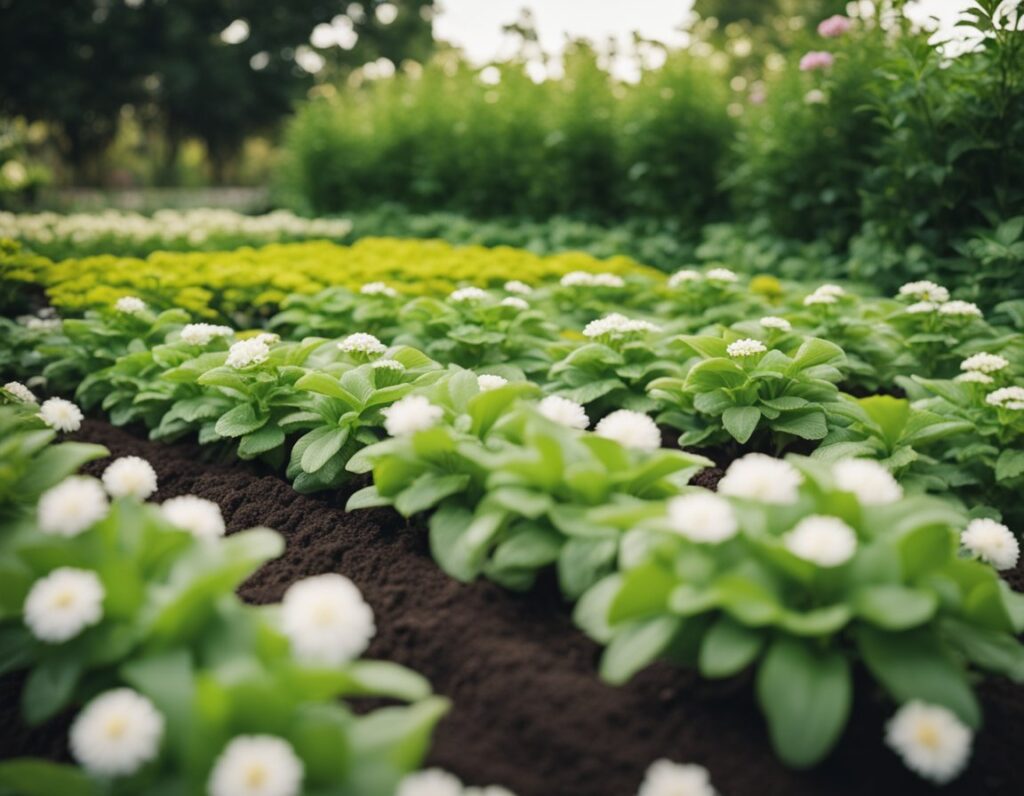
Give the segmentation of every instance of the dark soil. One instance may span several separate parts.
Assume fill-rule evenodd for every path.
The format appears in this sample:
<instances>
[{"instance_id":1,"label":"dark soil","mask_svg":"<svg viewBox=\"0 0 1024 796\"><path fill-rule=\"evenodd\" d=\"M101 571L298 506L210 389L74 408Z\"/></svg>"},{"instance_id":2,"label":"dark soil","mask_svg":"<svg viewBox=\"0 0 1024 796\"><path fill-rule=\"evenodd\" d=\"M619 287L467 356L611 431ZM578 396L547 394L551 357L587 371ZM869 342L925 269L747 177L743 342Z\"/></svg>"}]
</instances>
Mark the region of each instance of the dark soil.
<instances>
[{"instance_id":1,"label":"dark soil","mask_svg":"<svg viewBox=\"0 0 1024 796\"><path fill-rule=\"evenodd\" d=\"M450 769L472 784L502 783L521 796L632 796L648 764L660 757L706 765L718 790L727 796L843 796L855 794L926 794L937 790L910 774L883 744L883 723L892 710L866 682L859 683L853 717L835 753L815 771L790 771L774 758L747 679L703 683L691 673L658 663L624 687L604 686L595 673L600 649L572 627L569 607L546 585L520 596L483 581L464 586L445 576L429 557L423 528L383 509L344 513L345 494L329 498L297 495L284 481L244 465L202 464L194 445L156 446L100 422L88 421L78 438L106 444L115 455L136 454L150 459L160 478L159 500L190 492L219 502L230 532L261 524L278 529L288 540L286 553L257 572L241 589L242 597L258 604L278 600L289 584L302 577L328 572L342 572L358 585L376 613L378 633L368 655L400 662L426 675L437 691L453 700L453 709L438 728L428 763ZM942 792L962 795L1021 793L1024 780L1017 749L1024 734L1024 688L996 680L982 687L986 724L978 736L970 770ZM87 468L100 473L104 461Z\"/></svg>"}]
</instances>

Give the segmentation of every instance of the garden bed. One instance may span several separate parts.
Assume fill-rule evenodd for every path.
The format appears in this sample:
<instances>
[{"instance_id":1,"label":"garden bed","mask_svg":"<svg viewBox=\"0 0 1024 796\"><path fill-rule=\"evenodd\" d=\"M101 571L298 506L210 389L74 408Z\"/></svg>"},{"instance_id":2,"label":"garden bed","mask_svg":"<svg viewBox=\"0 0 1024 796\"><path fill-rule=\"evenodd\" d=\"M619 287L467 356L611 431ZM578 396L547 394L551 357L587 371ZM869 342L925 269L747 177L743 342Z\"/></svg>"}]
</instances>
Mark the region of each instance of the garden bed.
<instances>
[{"instance_id":1,"label":"garden bed","mask_svg":"<svg viewBox=\"0 0 1024 796\"><path fill-rule=\"evenodd\" d=\"M522 596L483 581L464 586L446 576L429 557L424 532L388 509L345 513L346 494L323 497L299 495L284 481L251 465L203 462L204 451L193 444L161 445L96 420L87 422L76 438L106 445L114 456L139 455L151 461L161 480L156 500L192 493L218 502L230 532L263 523L287 538L286 554L266 565L241 588L242 597L254 603L276 602L294 580L325 572L340 572L353 580L374 609L378 631L367 657L393 660L422 672L454 706L437 730L428 763L448 768L473 783L501 783L521 796L619 796L634 793L647 765L659 756L706 765L722 794L858 794L872 792L929 793L934 789L911 774L883 743L880 729L888 713L887 705L864 698L872 690L859 687L852 720L835 752L817 769L801 773L786 768L773 756L747 681L703 682L690 673L657 663L622 688L602 684L595 671L600 648L575 629L554 585L542 585ZM986 716L968 771L943 791L954 794L1013 793L1019 780L1018 743L1024 728L1024 688L994 677L979 688ZM37 745L10 751L54 754L53 734L39 733ZM108 462L100 459L84 469L98 475ZM1020 565L1008 575L1019 589L1022 576ZM4 720L5 736L12 731L12 722Z\"/></svg>"}]
</instances>

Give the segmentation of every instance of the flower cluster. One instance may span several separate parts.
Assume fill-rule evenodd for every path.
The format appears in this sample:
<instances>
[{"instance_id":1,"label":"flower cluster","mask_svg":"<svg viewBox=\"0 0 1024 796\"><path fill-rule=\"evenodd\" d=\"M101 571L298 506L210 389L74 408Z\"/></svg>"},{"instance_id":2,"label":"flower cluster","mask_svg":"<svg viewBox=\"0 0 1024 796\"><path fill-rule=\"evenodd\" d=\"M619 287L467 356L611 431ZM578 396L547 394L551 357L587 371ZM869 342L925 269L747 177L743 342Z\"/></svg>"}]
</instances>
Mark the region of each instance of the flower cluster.
<instances>
[{"instance_id":1,"label":"flower cluster","mask_svg":"<svg viewBox=\"0 0 1024 796\"><path fill-rule=\"evenodd\" d=\"M37 403L37 398L31 390L23 384L15 381L5 383L3 389L17 400L23 403L32 404Z\"/></svg>"},{"instance_id":2,"label":"flower cluster","mask_svg":"<svg viewBox=\"0 0 1024 796\"><path fill-rule=\"evenodd\" d=\"M393 288L383 282L377 281L364 284L360 289L360 294L374 296L385 296L390 298L394 298L398 296L398 292Z\"/></svg>"},{"instance_id":3,"label":"flower cluster","mask_svg":"<svg viewBox=\"0 0 1024 796\"><path fill-rule=\"evenodd\" d=\"M583 429L589 428L590 420L583 406L575 402L560 396L548 396L541 401L537 408L544 417L554 422L572 428Z\"/></svg>"},{"instance_id":4,"label":"flower cluster","mask_svg":"<svg viewBox=\"0 0 1024 796\"><path fill-rule=\"evenodd\" d=\"M220 337L232 337L234 334L234 330L227 326L204 323L192 323L183 327L180 334L181 339L185 342L191 345L204 346L210 343L214 339Z\"/></svg>"},{"instance_id":5,"label":"flower cluster","mask_svg":"<svg viewBox=\"0 0 1024 796\"><path fill-rule=\"evenodd\" d=\"M832 284L825 284L820 286L804 298L803 302L804 306L825 305L836 304L846 291L840 286Z\"/></svg>"},{"instance_id":6,"label":"flower cluster","mask_svg":"<svg viewBox=\"0 0 1024 796\"><path fill-rule=\"evenodd\" d=\"M636 333L652 333L660 331L660 327L648 321L636 319L630 319L619 313L611 313L599 319L590 322L583 328L583 335L588 338L615 337Z\"/></svg>"},{"instance_id":7,"label":"flower cluster","mask_svg":"<svg viewBox=\"0 0 1024 796\"><path fill-rule=\"evenodd\" d=\"M55 430L68 433L78 431L81 426L84 416L78 406L71 402L60 398L49 398L40 406L39 415L46 424Z\"/></svg>"},{"instance_id":8,"label":"flower cluster","mask_svg":"<svg viewBox=\"0 0 1024 796\"><path fill-rule=\"evenodd\" d=\"M227 365L237 369L241 369L266 362L270 355L270 349L267 342L259 337L255 337L236 342L230 347L226 361Z\"/></svg>"},{"instance_id":9,"label":"flower cluster","mask_svg":"<svg viewBox=\"0 0 1024 796\"><path fill-rule=\"evenodd\" d=\"M366 333L356 333L350 335L337 344L338 349L345 353L368 355L378 355L383 353L388 349L376 336Z\"/></svg>"},{"instance_id":10,"label":"flower cluster","mask_svg":"<svg viewBox=\"0 0 1024 796\"><path fill-rule=\"evenodd\" d=\"M561 277L560 284L564 287L596 287L621 288L625 286L624 280L615 274L607 273L595 273L580 271L573 271Z\"/></svg>"},{"instance_id":11,"label":"flower cluster","mask_svg":"<svg viewBox=\"0 0 1024 796\"><path fill-rule=\"evenodd\" d=\"M382 412L385 418L385 429L390 436L400 436L428 429L440 422L443 417L444 412L442 408L431 403L426 397L419 395L410 395L396 402Z\"/></svg>"},{"instance_id":12,"label":"flower cluster","mask_svg":"<svg viewBox=\"0 0 1024 796\"><path fill-rule=\"evenodd\" d=\"M744 338L733 342L728 345L726 350L729 356L735 358L743 358L767 352L767 348L761 341L750 338Z\"/></svg>"},{"instance_id":13,"label":"flower cluster","mask_svg":"<svg viewBox=\"0 0 1024 796\"><path fill-rule=\"evenodd\" d=\"M595 432L600 436L616 441L624 447L642 450L654 450L661 446L661 433L654 421L646 415L638 412L627 410L618 410L601 419L595 428Z\"/></svg>"},{"instance_id":14,"label":"flower cluster","mask_svg":"<svg viewBox=\"0 0 1024 796\"><path fill-rule=\"evenodd\" d=\"M987 404L996 407L1012 410L1024 410L1024 387L1016 386L1010 386L997 389L988 394L985 399Z\"/></svg>"}]
</instances>

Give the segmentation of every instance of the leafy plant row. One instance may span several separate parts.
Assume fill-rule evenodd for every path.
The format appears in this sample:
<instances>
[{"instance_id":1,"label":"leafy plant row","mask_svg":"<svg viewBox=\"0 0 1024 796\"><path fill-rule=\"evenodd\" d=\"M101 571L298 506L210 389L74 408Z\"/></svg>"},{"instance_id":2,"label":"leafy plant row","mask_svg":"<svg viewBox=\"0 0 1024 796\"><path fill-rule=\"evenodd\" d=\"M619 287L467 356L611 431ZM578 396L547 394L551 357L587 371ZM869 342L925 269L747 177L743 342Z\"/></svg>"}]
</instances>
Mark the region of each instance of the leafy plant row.
<instances>
[{"instance_id":1,"label":"leafy plant row","mask_svg":"<svg viewBox=\"0 0 1024 796\"><path fill-rule=\"evenodd\" d=\"M448 708L422 677L393 663L359 660L375 630L372 613L353 584L339 575L317 576L292 585L280 606L255 607L240 602L234 589L266 561L280 555L284 542L275 532L261 527L226 536L218 506L190 495L157 505L143 502L158 486L150 464L135 457L117 459L98 480L73 474L82 464L108 455L102 446L55 441L55 431L24 403L0 407L0 444L4 464L0 474L0 665L3 673L24 671L21 711L26 723L36 726L70 710L76 714L69 731L69 751L77 766L21 758L0 762L0 791L33 795L251 793L259 782L281 794L392 795L403 776L420 765L434 726ZM383 697L407 704L356 713L338 697Z\"/></svg>"},{"instance_id":2,"label":"leafy plant row","mask_svg":"<svg viewBox=\"0 0 1024 796\"><path fill-rule=\"evenodd\" d=\"M20 249L18 243L0 241L0 307L16 308L26 282L46 288L50 304L70 313L109 305L125 294L137 295L161 310L177 306L200 316L247 324L255 322L291 294L310 294L335 284L352 288L382 280L401 285L403 292L417 294L445 294L460 284L498 285L511 273L535 283L573 271L627 273L647 270L628 258L618 256L603 261L581 253L565 253L544 257L522 250L503 248L492 250L481 246L455 247L440 241L409 241L394 239L365 239L347 247L323 241L272 245L225 252L156 252L143 259L105 255L56 261Z\"/></svg>"},{"instance_id":3,"label":"leafy plant row","mask_svg":"<svg viewBox=\"0 0 1024 796\"><path fill-rule=\"evenodd\" d=\"M337 289L296 301L271 323L287 333L356 321L395 327L391 348L367 333L283 342L270 332L232 342L231 329L190 323L180 310L153 316L137 298L50 331L48 379L75 383L85 404L101 403L117 423L144 421L160 439L197 431L201 442L229 445L243 458L262 457L282 468L300 491L337 487L350 473L372 472L374 484L351 497L350 509L389 504L408 517L429 511L430 548L443 569L464 581L483 575L514 589L529 588L540 571L553 567L582 627L607 646L601 672L619 683L660 655L698 668L706 677L730 676L751 666L776 751L792 766L813 765L837 742L850 711L853 666L863 665L904 711L937 710L948 724L969 735L981 720L969 673L976 668L1024 679L1021 647L1014 637L1024 626L1022 602L992 570L1016 562L1017 541L993 519L970 518L963 505L921 495L926 488L946 489L962 471L917 452L940 440L968 439L993 449L995 470L1019 428L1019 386L997 387L1017 371L1009 358L983 351L959 363L967 379L901 379L907 388L934 396L914 403L883 395L855 401L835 387L854 370L840 346L795 330L812 322L849 330L855 317L889 327L915 365L947 370L967 351L940 351L937 342L996 347L1019 362L1019 336L990 327L965 302L951 302L936 284L908 285L900 301L861 299L836 286L822 286L798 299L743 289L731 274L683 272L665 287L585 274L567 276L559 286L537 291L512 283L505 298L474 288L461 288L444 301L426 297L404 304L383 285L357 296ZM731 464L716 496L686 484L707 458L661 447L661 431L646 413L660 410L661 421L681 426L684 442L750 444L760 428L773 453L798 439L821 444L814 459L747 455ZM601 314L608 304L656 306L663 323ZM551 320L592 317L575 343ZM730 323L733 313L760 311L770 301L784 313ZM850 456L869 456L906 475L909 497L882 465ZM937 780L957 773L967 758L943 773L927 767L920 772ZM543 395L527 373L563 395ZM667 334L697 323L701 334ZM876 331L865 351L885 338Z\"/></svg>"}]
</instances>

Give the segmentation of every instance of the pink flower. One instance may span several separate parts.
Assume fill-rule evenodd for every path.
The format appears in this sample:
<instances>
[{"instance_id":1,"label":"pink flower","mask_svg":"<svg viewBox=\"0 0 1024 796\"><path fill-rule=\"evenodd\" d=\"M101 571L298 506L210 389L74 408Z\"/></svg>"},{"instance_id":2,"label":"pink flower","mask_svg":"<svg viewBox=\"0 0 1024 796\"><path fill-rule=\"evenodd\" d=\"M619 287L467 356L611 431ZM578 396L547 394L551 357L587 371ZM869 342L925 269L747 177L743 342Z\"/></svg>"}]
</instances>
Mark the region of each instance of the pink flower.
<instances>
[{"instance_id":1,"label":"pink flower","mask_svg":"<svg viewBox=\"0 0 1024 796\"><path fill-rule=\"evenodd\" d=\"M834 62L834 57L831 53L824 51L809 51L800 60L799 67L801 71L811 71L821 69L826 69L832 66Z\"/></svg>"},{"instance_id":2,"label":"pink flower","mask_svg":"<svg viewBox=\"0 0 1024 796\"><path fill-rule=\"evenodd\" d=\"M841 15L834 15L820 22L817 29L818 34L827 38L834 38L842 36L851 29L852 23L850 19Z\"/></svg>"}]
</instances>

